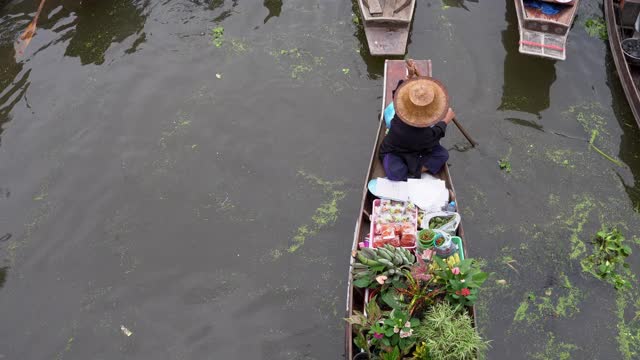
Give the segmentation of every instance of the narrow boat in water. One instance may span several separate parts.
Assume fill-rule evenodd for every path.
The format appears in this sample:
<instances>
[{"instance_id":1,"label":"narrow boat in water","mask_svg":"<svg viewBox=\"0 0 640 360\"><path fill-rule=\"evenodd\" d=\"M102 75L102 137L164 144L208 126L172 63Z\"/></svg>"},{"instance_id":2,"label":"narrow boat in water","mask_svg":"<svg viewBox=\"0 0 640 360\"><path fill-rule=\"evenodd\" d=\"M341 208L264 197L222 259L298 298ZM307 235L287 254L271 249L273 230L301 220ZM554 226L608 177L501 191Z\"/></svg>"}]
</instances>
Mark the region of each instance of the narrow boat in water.
<instances>
[{"instance_id":1,"label":"narrow boat in water","mask_svg":"<svg viewBox=\"0 0 640 360\"><path fill-rule=\"evenodd\" d=\"M404 60L385 60L382 108L376 140L370 159L367 175L364 184L360 209L356 222L352 247L352 251L357 251L360 242L364 241L368 235L371 227L371 218L373 201L378 198L370 192L367 185L370 180L385 176L384 169L378 155L380 145L385 135L386 127L383 116L384 110L393 100L393 91L401 79L407 79L407 68ZM348 287L346 309L346 318L352 316L355 311L364 312L365 296L365 289L354 287L352 271L355 259L351 256L348 278ZM346 359L350 359L360 351L353 345L353 332L352 325L347 321L345 331L345 343ZM445 181L446 186L449 191L449 201L455 200L459 206L447 164L435 177ZM416 66L420 73L431 77L431 60L415 60ZM463 250L464 254L468 254L462 224L459 224L456 235L462 239ZM469 310L471 316L475 319L475 312L473 306Z\"/></svg>"},{"instance_id":2,"label":"narrow boat in water","mask_svg":"<svg viewBox=\"0 0 640 360\"><path fill-rule=\"evenodd\" d=\"M370 54L374 56L383 56L404 55L406 50L407 41L415 7L415 0L358 0L359 7L368 44Z\"/></svg>"},{"instance_id":3,"label":"narrow boat in water","mask_svg":"<svg viewBox=\"0 0 640 360\"><path fill-rule=\"evenodd\" d=\"M514 0L518 19L520 38L519 49L520 53L538 56L560 60L566 60L566 51L567 39L573 22L575 18L580 0Z\"/></svg>"},{"instance_id":4,"label":"narrow boat in water","mask_svg":"<svg viewBox=\"0 0 640 360\"><path fill-rule=\"evenodd\" d=\"M640 1L629 0L621 2L610 0L604 0L604 10L609 42L612 54L619 77L627 99L637 123L640 125L640 93L638 89L640 82L640 34L636 22L640 13Z\"/></svg>"}]
</instances>

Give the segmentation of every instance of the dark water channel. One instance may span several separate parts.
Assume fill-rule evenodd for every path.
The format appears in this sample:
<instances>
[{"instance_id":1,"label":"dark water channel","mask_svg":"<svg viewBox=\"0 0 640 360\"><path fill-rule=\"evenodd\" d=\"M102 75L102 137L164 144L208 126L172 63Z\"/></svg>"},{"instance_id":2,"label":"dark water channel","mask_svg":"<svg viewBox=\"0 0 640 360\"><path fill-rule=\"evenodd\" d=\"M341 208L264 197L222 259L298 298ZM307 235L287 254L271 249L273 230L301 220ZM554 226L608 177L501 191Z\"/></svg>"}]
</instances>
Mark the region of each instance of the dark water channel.
<instances>
[{"instance_id":1,"label":"dark water channel","mask_svg":"<svg viewBox=\"0 0 640 360\"><path fill-rule=\"evenodd\" d=\"M38 0L8 0L0 13L0 359L342 359L346 271L356 212L376 130L382 89L383 59L369 58L361 27L352 21L353 3L329 0L82 0L47 0L39 20L37 33L22 57L16 57L13 43L34 16ZM511 1L418 0L408 53L412 58L432 58L435 76L447 84L457 116L482 146L463 152L464 139L453 127L445 138L472 256L482 258L492 274L478 308L480 330L493 343L488 359L638 359L640 338L634 316L640 307L637 284L623 293L583 272L579 260L590 253L592 237L602 224L620 227L629 242L639 243L640 205L640 134L623 95L606 42L585 32L585 20L603 18L600 1L583 0L569 40L568 61L556 62L524 56L517 52L517 22ZM599 131L594 144L621 164L609 161L588 146L593 130ZM500 158L512 163L510 173L498 169ZM635 253L630 260L635 271L640 270Z\"/></svg>"}]
</instances>

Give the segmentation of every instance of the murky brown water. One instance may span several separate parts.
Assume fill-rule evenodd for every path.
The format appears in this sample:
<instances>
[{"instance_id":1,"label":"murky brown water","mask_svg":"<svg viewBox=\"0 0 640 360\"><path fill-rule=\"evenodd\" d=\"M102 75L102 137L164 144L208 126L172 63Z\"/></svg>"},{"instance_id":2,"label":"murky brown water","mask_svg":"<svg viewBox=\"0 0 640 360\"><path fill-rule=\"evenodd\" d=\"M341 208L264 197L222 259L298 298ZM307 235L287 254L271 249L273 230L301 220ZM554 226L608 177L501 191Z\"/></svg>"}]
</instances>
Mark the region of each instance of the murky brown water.
<instances>
[{"instance_id":1,"label":"murky brown water","mask_svg":"<svg viewBox=\"0 0 640 360\"><path fill-rule=\"evenodd\" d=\"M6 1L0 12L0 309L0 359L147 359L339 359L343 357L343 317L348 254L363 181L376 131L382 85L383 60L367 56L362 30L352 22L353 3L341 1L224 1L47 0L35 36L22 58L15 59L13 43L34 15L39 1ZM588 242L601 224L618 225L629 239L639 236L640 174L638 131L619 84L607 43L585 33L585 20L603 16L598 0L584 1L570 37L567 62L555 62L523 56L517 53L517 22L511 1L418 1L408 53L412 58L432 58L435 76L447 83L458 118L481 144L476 150L454 151L465 140L453 127L445 138L472 256L482 257L493 274L478 310L480 330L493 343L488 359L626 359L638 357L634 316L637 285L624 296L581 270L579 260L591 251ZM592 131L597 130L596 146L624 164L618 166L588 147ZM499 159L510 160L512 172L499 171ZM573 260L577 239L588 246ZM222 37L213 35L216 26L224 29Z\"/></svg>"}]
</instances>

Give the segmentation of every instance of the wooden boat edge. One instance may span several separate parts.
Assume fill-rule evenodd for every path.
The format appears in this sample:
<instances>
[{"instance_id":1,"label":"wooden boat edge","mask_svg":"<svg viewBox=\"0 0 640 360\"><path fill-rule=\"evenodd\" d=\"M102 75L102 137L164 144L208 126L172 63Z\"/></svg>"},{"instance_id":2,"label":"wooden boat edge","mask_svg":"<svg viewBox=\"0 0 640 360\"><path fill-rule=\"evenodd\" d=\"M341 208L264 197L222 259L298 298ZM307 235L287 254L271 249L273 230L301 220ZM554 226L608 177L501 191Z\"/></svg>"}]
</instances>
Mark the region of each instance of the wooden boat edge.
<instances>
[{"instance_id":1,"label":"wooden boat edge","mask_svg":"<svg viewBox=\"0 0 640 360\"><path fill-rule=\"evenodd\" d=\"M362 0L358 0L359 9L361 13L363 22L366 26L367 23L372 24L379 23L398 24L396 25L405 24L411 24L416 4L416 0L412 0L410 5L409 16L407 20L400 19L392 17L385 17L381 16L379 17L375 17L368 15L368 11Z\"/></svg>"},{"instance_id":2,"label":"wooden boat edge","mask_svg":"<svg viewBox=\"0 0 640 360\"><path fill-rule=\"evenodd\" d=\"M635 119L640 127L640 93L634 83L628 63L625 59L621 44L621 36L616 22L615 9L613 0L604 0L604 7L605 21L607 25L607 29L608 39L617 72L626 97Z\"/></svg>"},{"instance_id":3,"label":"wooden boat edge","mask_svg":"<svg viewBox=\"0 0 640 360\"><path fill-rule=\"evenodd\" d=\"M354 228L354 236L351 251L355 251L358 247L360 231L362 224L363 216L366 216L365 209L368 192L368 182L372 175L378 144L380 140L380 136L385 125L383 116L386 103L387 89L387 80L388 66L391 62L396 63L404 63L404 60L390 60L386 59L384 66L383 95L378 128L373 149L364 183L360 208ZM353 309L353 296L354 288L352 282L352 268L354 260L350 253L349 256L349 263L346 307L345 318L349 317L352 313ZM349 360L353 353L353 334L351 324L345 321L345 359ZM459 207L460 205L456 195L448 164L445 164L443 171L439 174L447 184L448 188L452 194L452 199L455 199ZM463 248L465 254L469 254L467 241L464 236L463 224L461 223L458 229L458 234L463 240ZM431 60L416 60L417 63L424 61L429 69L429 76L432 72L432 67ZM474 324L477 328L475 312L475 305L469 309L470 311Z\"/></svg>"}]
</instances>

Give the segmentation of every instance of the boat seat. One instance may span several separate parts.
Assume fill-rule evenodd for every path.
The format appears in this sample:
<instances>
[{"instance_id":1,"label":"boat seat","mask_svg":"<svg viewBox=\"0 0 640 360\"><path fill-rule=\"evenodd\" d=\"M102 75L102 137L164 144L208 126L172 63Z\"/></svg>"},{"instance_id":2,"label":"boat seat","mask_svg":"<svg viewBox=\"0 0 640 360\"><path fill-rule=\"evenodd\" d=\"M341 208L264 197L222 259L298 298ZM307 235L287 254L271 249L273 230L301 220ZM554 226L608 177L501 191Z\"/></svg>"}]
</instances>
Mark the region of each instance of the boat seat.
<instances>
[{"instance_id":1,"label":"boat seat","mask_svg":"<svg viewBox=\"0 0 640 360\"><path fill-rule=\"evenodd\" d=\"M367 7L371 16L381 16L383 13L383 9L380 4L378 0L363 0L364 3Z\"/></svg>"},{"instance_id":2,"label":"boat seat","mask_svg":"<svg viewBox=\"0 0 640 360\"><path fill-rule=\"evenodd\" d=\"M398 13L403 10L410 5L412 0L362 0L367 7L371 16L376 17L380 16L389 18L393 17Z\"/></svg>"}]
</instances>

